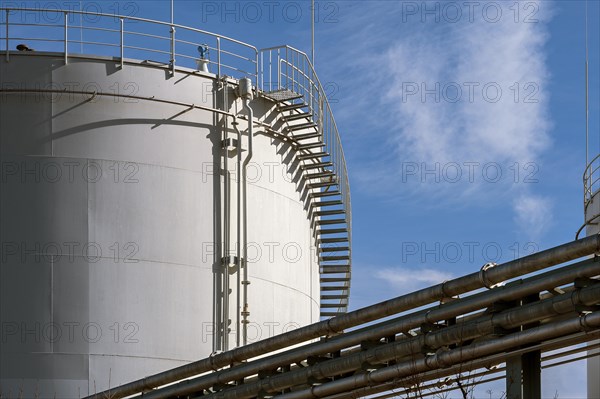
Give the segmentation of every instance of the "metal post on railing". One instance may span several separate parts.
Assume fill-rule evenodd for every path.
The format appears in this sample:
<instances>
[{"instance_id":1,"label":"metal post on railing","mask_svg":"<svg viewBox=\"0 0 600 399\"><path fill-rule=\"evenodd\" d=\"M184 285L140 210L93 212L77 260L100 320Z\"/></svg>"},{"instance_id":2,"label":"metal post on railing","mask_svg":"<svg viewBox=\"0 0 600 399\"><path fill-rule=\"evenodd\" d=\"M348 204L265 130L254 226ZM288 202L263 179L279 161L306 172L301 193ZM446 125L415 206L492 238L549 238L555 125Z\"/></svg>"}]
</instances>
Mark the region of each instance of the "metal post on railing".
<instances>
[{"instance_id":1,"label":"metal post on railing","mask_svg":"<svg viewBox=\"0 0 600 399\"><path fill-rule=\"evenodd\" d=\"M123 69L124 65L124 18L120 18L120 68Z\"/></svg>"},{"instance_id":2,"label":"metal post on railing","mask_svg":"<svg viewBox=\"0 0 600 399\"><path fill-rule=\"evenodd\" d=\"M281 88L281 82L282 78L281 77L282 73L281 66L281 53L279 48L277 51L277 60L278 72L277 81L276 90Z\"/></svg>"},{"instance_id":3,"label":"metal post on railing","mask_svg":"<svg viewBox=\"0 0 600 399\"><path fill-rule=\"evenodd\" d=\"M175 54L175 28L172 24L171 27L170 31L171 37L171 58L170 63L171 73L174 74L175 70L175 61L176 63Z\"/></svg>"},{"instance_id":4,"label":"metal post on railing","mask_svg":"<svg viewBox=\"0 0 600 399\"><path fill-rule=\"evenodd\" d=\"M218 37L216 38L217 44L217 76L219 80L221 76L221 54L220 37Z\"/></svg>"},{"instance_id":5,"label":"metal post on railing","mask_svg":"<svg viewBox=\"0 0 600 399\"><path fill-rule=\"evenodd\" d=\"M9 49L9 17L10 11L8 8L6 11L6 56L6 62L9 62L10 60Z\"/></svg>"},{"instance_id":6,"label":"metal post on railing","mask_svg":"<svg viewBox=\"0 0 600 399\"><path fill-rule=\"evenodd\" d=\"M272 91L272 82L273 78L272 73L272 50L269 50L269 66L268 79L269 91Z\"/></svg>"},{"instance_id":7,"label":"metal post on railing","mask_svg":"<svg viewBox=\"0 0 600 399\"><path fill-rule=\"evenodd\" d=\"M258 50L255 50L255 74L256 84L256 88L258 91L259 81L259 54Z\"/></svg>"},{"instance_id":8,"label":"metal post on railing","mask_svg":"<svg viewBox=\"0 0 600 399\"><path fill-rule=\"evenodd\" d=\"M282 87L286 89L289 83L289 54L288 47L285 47L285 85Z\"/></svg>"},{"instance_id":9,"label":"metal post on railing","mask_svg":"<svg viewBox=\"0 0 600 399\"><path fill-rule=\"evenodd\" d=\"M68 12L65 11L64 14L64 62L66 66L68 63Z\"/></svg>"},{"instance_id":10,"label":"metal post on railing","mask_svg":"<svg viewBox=\"0 0 600 399\"><path fill-rule=\"evenodd\" d=\"M317 117L318 117L314 112L314 78L311 72L311 79L309 83L310 84L309 89L309 102L308 100L309 106L309 112L313 115L312 117L313 121L317 121Z\"/></svg>"},{"instance_id":11,"label":"metal post on railing","mask_svg":"<svg viewBox=\"0 0 600 399\"><path fill-rule=\"evenodd\" d=\"M301 64L302 64L300 76L302 80L302 93L307 99L308 92L306 88L307 80L307 79L306 58L302 57L301 60L302 60Z\"/></svg>"},{"instance_id":12,"label":"metal post on railing","mask_svg":"<svg viewBox=\"0 0 600 399\"><path fill-rule=\"evenodd\" d=\"M288 72L290 72L288 76L292 77L290 78L288 83L288 87L291 87L290 90L293 91L295 90L295 66L296 64L294 60L294 52L290 50L291 58L288 65L291 70Z\"/></svg>"},{"instance_id":13,"label":"metal post on railing","mask_svg":"<svg viewBox=\"0 0 600 399\"><path fill-rule=\"evenodd\" d=\"M260 89L263 90L264 90L264 54L261 50L260 55L260 68L259 66L260 74ZM259 83L257 80L257 88L259 87Z\"/></svg>"},{"instance_id":14,"label":"metal post on railing","mask_svg":"<svg viewBox=\"0 0 600 399\"><path fill-rule=\"evenodd\" d=\"M299 93L300 89L300 81L301 77L300 72L300 54L297 52L295 52L296 56L296 60L294 64L293 65L292 74L293 72L293 90L294 92L298 91Z\"/></svg>"}]
</instances>

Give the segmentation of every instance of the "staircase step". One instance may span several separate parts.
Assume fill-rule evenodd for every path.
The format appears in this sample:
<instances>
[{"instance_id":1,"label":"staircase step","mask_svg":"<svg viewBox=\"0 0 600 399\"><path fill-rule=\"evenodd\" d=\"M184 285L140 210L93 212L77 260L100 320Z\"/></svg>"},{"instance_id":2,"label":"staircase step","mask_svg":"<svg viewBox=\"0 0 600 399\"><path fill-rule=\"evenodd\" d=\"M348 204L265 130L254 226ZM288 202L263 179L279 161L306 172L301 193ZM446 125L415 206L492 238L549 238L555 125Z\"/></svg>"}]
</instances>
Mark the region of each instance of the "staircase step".
<instances>
[{"instance_id":1,"label":"staircase step","mask_svg":"<svg viewBox=\"0 0 600 399\"><path fill-rule=\"evenodd\" d=\"M339 184L335 180L333 181L320 182L312 183L308 183L306 184L306 188L311 189L316 189L334 186Z\"/></svg>"},{"instance_id":2,"label":"staircase step","mask_svg":"<svg viewBox=\"0 0 600 399\"><path fill-rule=\"evenodd\" d=\"M291 138L298 141L308 139L320 137L323 135L319 132L312 132L314 133L310 133L293 135L292 134Z\"/></svg>"},{"instance_id":3,"label":"staircase step","mask_svg":"<svg viewBox=\"0 0 600 399\"><path fill-rule=\"evenodd\" d=\"M321 279L320 279L322 283L339 283L346 282L350 281L350 277L321 277ZM348 289L348 287L343 287L344 291ZM323 286L320 288L323 289L327 287Z\"/></svg>"},{"instance_id":4,"label":"staircase step","mask_svg":"<svg viewBox=\"0 0 600 399\"><path fill-rule=\"evenodd\" d=\"M334 238L322 238L317 241L322 244L327 243L339 243L348 242L348 237L338 237Z\"/></svg>"},{"instance_id":5,"label":"staircase step","mask_svg":"<svg viewBox=\"0 0 600 399\"><path fill-rule=\"evenodd\" d=\"M307 107L308 105L304 103L294 103L296 104L292 104L280 105L278 108L281 112L299 109Z\"/></svg>"},{"instance_id":6,"label":"staircase step","mask_svg":"<svg viewBox=\"0 0 600 399\"><path fill-rule=\"evenodd\" d=\"M343 202L340 200L334 200L330 201L321 201L313 202L311 205L312 207L319 208L327 207L332 206L336 206L343 205Z\"/></svg>"},{"instance_id":7,"label":"staircase step","mask_svg":"<svg viewBox=\"0 0 600 399\"><path fill-rule=\"evenodd\" d=\"M338 229L319 229L317 230L317 234L321 235L334 234L341 234L349 232L347 228L340 228Z\"/></svg>"},{"instance_id":8,"label":"staircase step","mask_svg":"<svg viewBox=\"0 0 600 399\"><path fill-rule=\"evenodd\" d=\"M303 98L303 95L293 91L286 88L279 89L264 93L266 97L267 97L279 103L286 101L292 101L298 99Z\"/></svg>"},{"instance_id":9,"label":"staircase step","mask_svg":"<svg viewBox=\"0 0 600 399\"><path fill-rule=\"evenodd\" d=\"M345 286L321 286L321 291L347 291L348 288ZM323 278L322 277L321 282L328 282L323 280L331 280L331 282L343 282L338 279L330 278ZM349 280L345 280L343 281L347 281Z\"/></svg>"},{"instance_id":10,"label":"staircase step","mask_svg":"<svg viewBox=\"0 0 600 399\"><path fill-rule=\"evenodd\" d=\"M324 294L326 295L321 295L321 300L333 300L348 299L348 295L330 295Z\"/></svg>"},{"instance_id":11,"label":"staircase step","mask_svg":"<svg viewBox=\"0 0 600 399\"><path fill-rule=\"evenodd\" d=\"M314 163L304 164L299 167L304 170L305 170L322 168L334 166L332 162L317 162L319 163Z\"/></svg>"},{"instance_id":12,"label":"staircase step","mask_svg":"<svg viewBox=\"0 0 600 399\"><path fill-rule=\"evenodd\" d=\"M318 251L320 253L342 252L346 252L351 250L350 249L349 247L320 247Z\"/></svg>"},{"instance_id":13,"label":"staircase step","mask_svg":"<svg viewBox=\"0 0 600 399\"><path fill-rule=\"evenodd\" d=\"M326 144L318 142L319 143L316 142L314 143L303 144L296 147L297 150L304 150L316 148L322 148L326 146Z\"/></svg>"},{"instance_id":14,"label":"staircase step","mask_svg":"<svg viewBox=\"0 0 600 399\"><path fill-rule=\"evenodd\" d=\"M346 263L328 263L320 265L321 269L321 273L338 274L343 274L337 277L344 277L351 272L351 264L347 261L343 261ZM334 261L337 262L343 262L341 261Z\"/></svg>"},{"instance_id":15,"label":"staircase step","mask_svg":"<svg viewBox=\"0 0 600 399\"><path fill-rule=\"evenodd\" d=\"M321 256L319 257L319 261L327 262L338 261L346 261L350 260L350 256L346 255L341 255L337 256ZM340 273L344 273L349 271L349 267L351 265L331 265L332 268L333 266L340 267L346 267L348 270L340 271ZM327 265L321 265L321 267L327 267Z\"/></svg>"},{"instance_id":16,"label":"staircase step","mask_svg":"<svg viewBox=\"0 0 600 399\"><path fill-rule=\"evenodd\" d=\"M345 308L348 306L343 304L337 303L321 303L320 307L323 308Z\"/></svg>"},{"instance_id":17,"label":"staircase step","mask_svg":"<svg viewBox=\"0 0 600 399\"><path fill-rule=\"evenodd\" d=\"M303 97L303 95L294 93L292 96L291 93L288 97L278 98L271 98L273 99L277 102L282 104L289 101L290 102L304 98Z\"/></svg>"},{"instance_id":18,"label":"staircase step","mask_svg":"<svg viewBox=\"0 0 600 399\"><path fill-rule=\"evenodd\" d=\"M314 198L318 198L327 197L336 196L340 195L340 192L336 190L332 190L334 191L329 191L313 192L309 193L309 197Z\"/></svg>"},{"instance_id":19,"label":"staircase step","mask_svg":"<svg viewBox=\"0 0 600 399\"><path fill-rule=\"evenodd\" d=\"M346 312L332 312L322 311L320 314L321 317L334 317L346 314Z\"/></svg>"},{"instance_id":20,"label":"staircase step","mask_svg":"<svg viewBox=\"0 0 600 399\"><path fill-rule=\"evenodd\" d=\"M339 266L334 266L336 267L326 268L321 270L321 274L325 275L326 274L344 274L349 272L350 271L349 267Z\"/></svg>"},{"instance_id":21,"label":"staircase step","mask_svg":"<svg viewBox=\"0 0 600 399\"><path fill-rule=\"evenodd\" d=\"M312 117L313 114L312 113L308 113L300 112L301 113L296 113L288 115L284 115L280 117L287 122L301 119L308 118Z\"/></svg>"},{"instance_id":22,"label":"staircase step","mask_svg":"<svg viewBox=\"0 0 600 399\"><path fill-rule=\"evenodd\" d=\"M335 175L333 171L332 171L327 170L322 172L310 173L303 176L307 179L314 179L330 177Z\"/></svg>"},{"instance_id":23,"label":"staircase step","mask_svg":"<svg viewBox=\"0 0 600 399\"><path fill-rule=\"evenodd\" d=\"M296 157L297 159L302 160L312 159L316 158L320 158L324 157L329 156L329 153L325 152L314 152L316 153L298 154Z\"/></svg>"},{"instance_id":24,"label":"staircase step","mask_svg":"<svg viewBox=\"0 0 600 399\"><path fill-rule=\"evenodd\" d=\"M345 218L343 219L320 219L315 221L316 224L319 225L329 225L346 224L346 220Z\"/></svg>"},{"instance_id":25,"label":"staircase step","mask_svg":"<svg viewBox=\"0 0 600 399\"><path fill-rule=\"evenodd\" d=\"M312 214L315 216L321 217L319 216L326 216L335 215L344 214L347 212L343 209L335 209L337 210L333 210L317 211Z\"/></svg>"},{"instance_id":26,"label":"staircase step","mask_svg":"<svg viewBox=\"0 0 600 399\"><path fill-rule=\"evenodd\" d=\"M308 122L310 123L304 123L296 125L292 125L285 128L288 131L295 131L318 127L316 126L318 125L312 122Z\"/></svg>"},{"instance_id":27,"label":"staircase step","mask_svg":"<svg viewBox=\"0 0 600 399\"><path fill-rule=\"evenodd\" d=\"M328 264L326 265L321 265L321 269L320 270L321 274L346 274L351 272L351 265L347 264Z\"/></svg>"}]
</instances>

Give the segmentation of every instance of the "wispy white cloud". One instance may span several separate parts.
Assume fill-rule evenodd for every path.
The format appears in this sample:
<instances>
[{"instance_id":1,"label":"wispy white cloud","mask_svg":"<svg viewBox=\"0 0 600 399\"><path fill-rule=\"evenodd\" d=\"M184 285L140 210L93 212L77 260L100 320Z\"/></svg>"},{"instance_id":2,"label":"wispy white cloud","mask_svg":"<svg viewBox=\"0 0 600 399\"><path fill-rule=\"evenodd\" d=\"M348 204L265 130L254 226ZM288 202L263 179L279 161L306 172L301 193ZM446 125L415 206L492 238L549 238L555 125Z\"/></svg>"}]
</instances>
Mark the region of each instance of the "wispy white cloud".
<instances>
[{"instance_id":1,"label":"wispy white cloud","mask_svg":"<svg viewBox=\"0 0 600 399\"><path fill-rule=\"evenodd\" d=\"M515 162L535 162L550 143L547 106L548 96L546 89L548 74L545 64L544 44L547 37L545 26L541 21L537 23L516 23L510 17L493 24L481 18L467 24L447 24L440 36L440 29L429 31L426 25L417 25L415 33L395 40L385 55L385 65L392 80L386 93L387 105L393 109L399 129L395 138L398 159L413 159L439 163L492 162L501 166L506 176L509 166ZM466 184L470 192L483 186L489 192L489 181L481 178L474 181L464 179L456 184L435 184L435 190L446 193L463 191ZM408 189L427 190L427 186L419 182ZM499 181L512 186L512 178Z\"/></svg>"},{"instance_id":2,"label":"wispy white cloud","mask_svg":"<svg viewBox=\"0 0 600 399\"><path fill-rule=\"evenodd\" d=\"M394 267L392 268L385 268L379 271L375 275L376 277L390 284L399 292L410 292L422 288L443 282L454 277L451 273L430 268L418 268Z\"/></svg>"},{"instance_id":3,"label":"wispy white cloud","mask_svg":"<svg viewBox=\"0 0 600 399\"><path fill-rule=\"evenodd\" d=\"M515 221L522 234L534 241L538 241L549 228L552 220L552 212L553 204L549 198L528 194L522 194L513 201L513 206L515 217Z\"/></svg>"},{"instance_id":4,"label":"wispy white cloud","mask_svg":"<svg viewBox=\"0 0 600 399\"><path fill-rule=\"evenodd\" d=\"M511 3L492 2L495 7L500 5L502 17L495 21L490 7L485 16L482 12L485 3L481 3L471 19L465 9L459 21L453 24L442 10L439 20L419 12L409 15L400 2L379 2L383 6L345 12L360 11L363 24L346 34L331 52L347 61L336 65L338 76L349 76L353 82L342 82L344 103L339 105L335 116L348 119L360 115L363 128L349 129L350 143L360 143L360 168L351 169L352 180L363 189L402 201L413 199L423 205L450 206L496 206L535 194L535 185L526 179L535 168L534 181L543 171L540 160L552 144L548 86L550 75L546 62L546 44L549 38L547 25L554 13L552 2L533 2L516 17ZM437 3L416 3L412 6L435 8ZM515 213L515 221L524 222L523 218Z\"/></svg>"}]
</instances>

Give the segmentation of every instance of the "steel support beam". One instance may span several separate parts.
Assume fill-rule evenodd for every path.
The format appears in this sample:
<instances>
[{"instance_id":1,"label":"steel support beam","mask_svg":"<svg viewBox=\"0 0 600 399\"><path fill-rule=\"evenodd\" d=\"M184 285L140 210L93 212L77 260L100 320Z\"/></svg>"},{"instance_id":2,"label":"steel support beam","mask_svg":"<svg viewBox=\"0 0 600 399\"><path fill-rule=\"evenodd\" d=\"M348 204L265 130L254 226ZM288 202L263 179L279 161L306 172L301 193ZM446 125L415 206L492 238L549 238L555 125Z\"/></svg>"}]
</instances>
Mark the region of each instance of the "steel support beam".
<instances>
[{"instance_id":1,"label":"steel support beam","mask_svg":"<svg viewBox=\"0 0 600 399\"><path fill-rule=\"evenodd\" d=\"M516 399L537 398L541 398L541 350L537 349L523 354L521 356L509 358L506 363L506 385L507 399ZM539 295L531 295L526 297L521 301L521 305L532 303L539 302ZM540 323L534 323L526 327L522 327L523 330L537 326Z\"/></svg>"}]
</instances>

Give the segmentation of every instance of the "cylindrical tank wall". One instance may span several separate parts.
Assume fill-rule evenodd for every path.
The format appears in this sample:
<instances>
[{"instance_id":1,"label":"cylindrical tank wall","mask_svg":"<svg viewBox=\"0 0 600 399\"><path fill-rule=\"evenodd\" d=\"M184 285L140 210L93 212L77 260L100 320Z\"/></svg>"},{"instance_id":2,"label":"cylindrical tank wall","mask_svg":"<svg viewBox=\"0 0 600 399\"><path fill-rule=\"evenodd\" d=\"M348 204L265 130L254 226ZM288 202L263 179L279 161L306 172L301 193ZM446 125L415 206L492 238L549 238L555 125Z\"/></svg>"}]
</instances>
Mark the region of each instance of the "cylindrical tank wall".
<instances>
[{"instance_id":1,"label":"cylindrical tank wall","mask_svg":"<svg viewBox=\"0 0 600 399\"><path fill-rule=\"evenodd\" d=\"M216 172L223 163L221 119L215 112L157 101L167 100L211 108L222 108L214 76L177 71L172 77L168 70L143 63L128 63L122 71L113 60L97 58L71 58L66 66L63 57L40 54L14 54L8 63L0 62L0 153L1 175L0 204L1 234L0 303L1 341L0 388L4 397L76 398L208 356L212 350L213 278L220 265L219 244L222 240L222 177ZM248 338L253 341L319 320L319 276L310 223L297 183L287 171L291 158L286 146L255 128L254 155L248 171L249 316ZM236 276L232 274L230 347L235 346ZM272 104L262 98L251 101L257 118L266 118ZM229 92L229 112L240 116L246 115L232 88ZM237 186L236 154L228 157L232 190ZM233 191L232 242L236 240L235 195ZM245 147L247 120L238 119Z\"/></svg>"},{"instance_id":2,"label":"cylindrical tank wall","mask_svg":"<svg viewBox=\"0 0 600 399\"><path fill-rule=\"evenodd\" d=\"M600 398L600 379L598 378L600 375L600 349L597 348L590 350L588 354L593 355L587 359L587 388L588 398ZM600 233L600 218L592 219L600 214L600 192L595 192L585 210L586 230L587 236L595 235ZM590 345L594 345L600 343L597 341L593 341Z\"/></svg>"}]
</instances>

